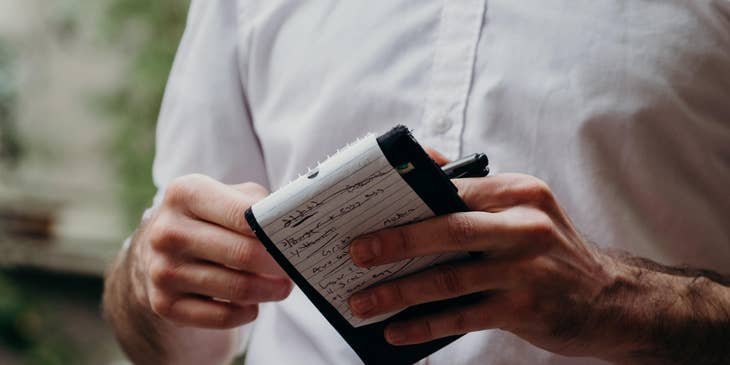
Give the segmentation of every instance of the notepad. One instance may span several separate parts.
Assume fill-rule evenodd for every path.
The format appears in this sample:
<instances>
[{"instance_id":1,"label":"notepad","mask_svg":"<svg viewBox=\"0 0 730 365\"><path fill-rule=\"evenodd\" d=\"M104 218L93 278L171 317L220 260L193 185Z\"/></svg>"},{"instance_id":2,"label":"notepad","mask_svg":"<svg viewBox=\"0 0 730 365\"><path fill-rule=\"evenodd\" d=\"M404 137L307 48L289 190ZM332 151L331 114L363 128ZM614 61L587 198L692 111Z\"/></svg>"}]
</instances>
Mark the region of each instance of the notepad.
<instances>
[{"instance_id":1,"label":"notepad","mask_svg":"<svg viewBox=\"0 0 730 365\"><path fill-rule=\"evenodd\" d=\"M377 322L396 314L391 313L364 320L354 317L350 311L347 300L355 292L379 282L398 278L446 260L452 259L455 255L439 255L410 259L388 265L366 268L357 267L350 258L348 247L352 239L367 233L432 217L434 213L400 175L399 171L389 163L377 143L375 135L369 135L330 158L308 173L254 206L252 210L263 230L278 249L307 281L355 327ZM407 172L411 165L406 165L401 171Z\"/></svg>"},{"instance_id":2,"label":"notepad","mask_svg":"<svg viewBox=\"0 0 730 365\"><path fill-rule=\"evenodd\" d=\"M392 346L384 340L382 330L389 320L426 313L438 309L439 302L410 308L400 313L390 313L366 320L353 316L348 305L348 298L355 292L381 282L396 279L446 261L465 259L468 254L445 254L413 258L391 264L367 268L357 267L349 257L349 244L354 238L370 232L426 219L437 215L467 210L453 185L440 169L428 156L405 127L398 126L381 136L369 135L351 144L295 180L254 205L245 214L252 229L270 253L301 289L366 363L412 363L454 340L456 337L437 340L426 344L400 347Z\"/></svg>"}]
</instances>

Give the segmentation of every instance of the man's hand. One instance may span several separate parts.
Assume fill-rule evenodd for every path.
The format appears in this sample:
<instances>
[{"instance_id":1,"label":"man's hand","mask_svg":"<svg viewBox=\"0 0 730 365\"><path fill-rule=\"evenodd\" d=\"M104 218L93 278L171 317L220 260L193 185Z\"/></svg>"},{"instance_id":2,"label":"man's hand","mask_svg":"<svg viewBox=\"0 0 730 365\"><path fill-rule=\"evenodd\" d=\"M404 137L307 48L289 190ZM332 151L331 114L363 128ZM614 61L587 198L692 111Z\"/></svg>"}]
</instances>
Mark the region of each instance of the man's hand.
<instances>
[{"instance_id":1,"label":"man's hand","mask_svg":"<svg viewBox=\"0 0 730 365\"><path fill-rule=\"evenodd\" d=\"M160 321L159 327L167 323L178 326L214 329L232 328L255 320L258 310L258 303L285 299L292 289L292 283L268 254L250 230L244 218L244 212L253 203L267 195L267 191L257 184L249 183L233 186L228 186L202 175L189 175L175 180L168 186L161 206L137 233L128 254L118 263L107 281L105 300L106 312L114 324L123 347L134 358L133 352L143 349L139 339L150 342L151 333L135 333L135 327L151 325L145 321ZM154 349L145 350L147 361L151 359L150 351L164 351L165 345L157 343ZM158 328L150 328L148 332L159 332Z\"/></svg>"},{"instance_id":2,"label":"man's hand","mask_svg":"<svg viewBox=\"0 0 730 365\"><path fill-rule=\"evenodd\" d=\"M460 262L443 264L426 271L361 291L350 298L351 309L355 315L365 318L419 304L481 292L482 300L436 314L389 325L385 331L386 340L395 345L415 344L442 337L486 329L498 328L512 332L535 345L560 354L602 357L609 360L625 362L640 355L647 355L643 362L662 351L662 339L653 338L668 318L678 323L693 316L684 300L691 278L676 277L627 265L587 243L576 230L545 183L531 176L515 174L501 174L492 177L454 180L463 199L473 211L446 215L410 225L381 231L359 238L351 243L350 254L357 265L367 267L386 264L413 257L455 252L481 252L480 257ZM714 291L719 302L730 308L729 294L705 279L703 289ZM728 331L728 312L719 311L714 317L721 331Z\"/></svg>"},{"instance_id":3,"label":"man's hand","mask_svg":"<svg viewBox=\"0 0 730 365\"><path fill-rule=\"evenodd\" d=\"M463 199L473 211L448 215L406 226L382 231L356 240L350 246L353 261L360 266L382 265L412 257L455 252L481 252L484 257L459 263L440 265L431 270L387 283L354 295L349 302L355 315L366 317L402 309L413 305L481 292L485 293L483 300L475 304L436 315L390 326L385 332L388 342L400 345L418 343L442 337L488 328L500 328L525 335L544 347L555 349L563 345L553 339L565 316L566 309L590 304L614 281L616 274L612 263L583 241L556 203L546 184L526 175L505 174L487 178L455 180Z\"/></svg>"},{"instance_id":4,"label":"man's hand","mask_svg":"<svg viewBox=\"0 0 730 365\"><path fill-rule=\"evenodd\" d=\"M244 218L244 212L253 203L267 195L267 191L261 186L251 183L230 187L203 176L188 176L176 180L167 188L163 204L143 233L143 237L135 248L137 277L139 282L138 298L162 318L183 325L207 328L231 328L250 322L257 316L257 303L285 299L291 291L292 284L250 230Z\"/></svg>"}]
</instances>

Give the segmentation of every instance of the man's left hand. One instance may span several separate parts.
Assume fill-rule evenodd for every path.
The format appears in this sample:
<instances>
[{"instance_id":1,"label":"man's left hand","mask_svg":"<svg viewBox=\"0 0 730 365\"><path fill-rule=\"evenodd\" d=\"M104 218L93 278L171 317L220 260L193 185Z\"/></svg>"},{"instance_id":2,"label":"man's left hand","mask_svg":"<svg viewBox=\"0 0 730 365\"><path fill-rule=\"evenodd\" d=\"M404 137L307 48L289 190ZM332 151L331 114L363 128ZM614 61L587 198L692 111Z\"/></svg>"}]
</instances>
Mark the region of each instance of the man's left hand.
<instances>
[{"instance_id":1,"label":"man's left hand","mask_svg":"<svg viewBox=\"0 0 730 365\"><path fill-rule=\"evenodd\" d=\"M410 306L476 293L483 293L482 299L477 302L431 315L391 324L386 328L385 337L391 343L397 345L416 344L442 337L486 329L497 328L512 332L538 346L567 355L595 354L602 349L592 348L591 337L597 335L592 310L605 292L611 290L622 271L620 264L591 245L578 233L546 184L537 178L518 174L502 174L490 177L454 180L461 196L472 211L436 217L422 222L380 231L357 239L349 246L352 259L359 266L368 267L386 264L413 257L456 252L483 252L475 259L439 265L429 270L361 291L350 298L350 306L355 315L364 318L400 310Z\"/></svg>"}]
</instances>

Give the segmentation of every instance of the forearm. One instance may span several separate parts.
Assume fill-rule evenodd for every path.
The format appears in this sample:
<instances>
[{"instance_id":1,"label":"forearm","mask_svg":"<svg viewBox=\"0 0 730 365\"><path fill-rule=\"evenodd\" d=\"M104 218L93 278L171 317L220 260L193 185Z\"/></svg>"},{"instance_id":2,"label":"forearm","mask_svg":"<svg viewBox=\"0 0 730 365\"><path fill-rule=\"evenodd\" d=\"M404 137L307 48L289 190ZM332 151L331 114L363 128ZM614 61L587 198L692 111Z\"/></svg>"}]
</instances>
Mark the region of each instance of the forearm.
<instances>
[{"instance_id":1,"label":"forearm","mask_svg":"<svg viewBox=\"0 0 730 365\"><path fill-rule=\"evenodd\" d=\"M730 363L730 290L728 278L714 272L663 266L645 259L613 255L621 269L615 285L602 293L603 310L598 312L608 324L596 323L610 328L612 333L625 339L616 347L619 351L606 356L610 360L624 364L721 364Z\"/></svg>"},{"instance_id":2,"label":"forearm","mask_svg":"<svg viewBox=\"0 0 730 365\"><path fill-rule=\"evenodd\" d=\"M148 304L142 297L138 282L134 277L134 266L128 253L136 247L137 233L128 252L121 252L110 270L106 279L103 303L104 314L112 326L119 342L124 351L135 364L176 364L225 363L230 362L236 348L235 342L235 330L211 330L177 326L161 318L151 311Z\"/></svg>"}]
</instances>

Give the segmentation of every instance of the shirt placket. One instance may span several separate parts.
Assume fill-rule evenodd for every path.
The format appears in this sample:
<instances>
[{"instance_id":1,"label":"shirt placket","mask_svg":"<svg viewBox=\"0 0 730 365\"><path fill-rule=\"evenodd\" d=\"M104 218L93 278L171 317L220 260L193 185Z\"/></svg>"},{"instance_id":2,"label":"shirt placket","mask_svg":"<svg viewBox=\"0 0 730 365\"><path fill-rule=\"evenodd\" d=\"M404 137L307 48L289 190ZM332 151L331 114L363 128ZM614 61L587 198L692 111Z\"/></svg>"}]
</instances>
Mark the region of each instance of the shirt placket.
<instances>
[{"instance_id":1,"label":"shirt placket","mask_svg":"<svg viewBox=\"0 0 730 365\"><path fill-rule=\"evenodd\" d=\"M425 109L420 130L414 131L422 144L436 149L452 160L461 155L462 136L464 128L466 103L474 71L474 64L476 49L483 22L486 0L444 0L439 28L434 48L430 85L427 93Z\"/></svg>"}]
</instances>

